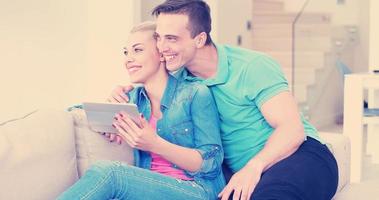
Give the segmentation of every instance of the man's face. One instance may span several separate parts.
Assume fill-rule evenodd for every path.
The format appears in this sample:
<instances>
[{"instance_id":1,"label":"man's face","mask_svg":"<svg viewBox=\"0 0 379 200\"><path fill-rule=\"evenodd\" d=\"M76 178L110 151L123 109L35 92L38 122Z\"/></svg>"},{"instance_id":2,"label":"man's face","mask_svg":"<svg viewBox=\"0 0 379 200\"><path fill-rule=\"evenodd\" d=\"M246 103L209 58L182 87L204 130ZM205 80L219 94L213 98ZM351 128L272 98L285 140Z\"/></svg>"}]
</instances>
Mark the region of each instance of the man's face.
<instances>
[{"instance_id":1,"label":"man's face","mask_svg":"<svg viewBox=\"0 0 379 200\"><path fill-rule=\"evenodd\" d=\"M174 71L179 69L183 66L190 67L194 57L197 49L195 39L192 38L190 32L188 28L188 16L184 14L167 14L161 13L157 18L157 28L156 30L157 46L159 50L163 55L166 61L166 68L170 71Z\"/></svg>"}]
</instances>

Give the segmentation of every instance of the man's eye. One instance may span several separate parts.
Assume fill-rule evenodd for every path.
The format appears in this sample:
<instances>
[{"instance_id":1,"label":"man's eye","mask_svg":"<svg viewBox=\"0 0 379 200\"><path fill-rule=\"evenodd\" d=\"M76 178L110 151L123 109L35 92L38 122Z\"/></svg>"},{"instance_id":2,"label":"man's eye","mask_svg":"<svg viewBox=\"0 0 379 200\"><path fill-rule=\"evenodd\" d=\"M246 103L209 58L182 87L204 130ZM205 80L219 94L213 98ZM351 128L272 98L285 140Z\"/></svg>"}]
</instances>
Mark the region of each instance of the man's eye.
<instances>
[{"instance_id":1,"label":"man's eye","mask_svg":"<svg viewBox=\"0 0 379 200\"><path fill-rule=\"evenodd\" d=\"M168 38L167 39L172 42L177 40L175 39L177 38L170 38L172 37Z\"/></svg>"},{"instance_id":2,"label":"man's eye","mask_svg":"<svg viewBox=\"0 0 379 200\"><path fill-rule=\"evenodd\" d=\"M126 57L128 55L128 51L124 50L123 53Z\"/></svg>"}]
</instances>

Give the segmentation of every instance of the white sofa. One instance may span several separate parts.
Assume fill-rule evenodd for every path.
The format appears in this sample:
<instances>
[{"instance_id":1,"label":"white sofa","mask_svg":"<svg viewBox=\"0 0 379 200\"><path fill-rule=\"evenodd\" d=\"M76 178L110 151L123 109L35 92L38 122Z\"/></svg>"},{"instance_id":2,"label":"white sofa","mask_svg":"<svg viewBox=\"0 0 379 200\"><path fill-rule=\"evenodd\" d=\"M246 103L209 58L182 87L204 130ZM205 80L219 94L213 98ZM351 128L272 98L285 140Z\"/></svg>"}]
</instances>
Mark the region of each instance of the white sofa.
<instances>
[{"instance_id":1,"label":"white sofa","mask_svg":"<svg viewBox=\"0 0 379 200\"><path fill-rule=\"evenodd\" d=\"M128 163L132 162L131 150L126 144L122 145L118 145L107 141L102 136L91 131L88 127L82 111L78 109L70 112L54 110L45 110L41 109L34 112L9 119L0 119L0 199L15 200L15 199L36 200L50 200L55 198L78 179L88 167L92 163L96 160L106 159L111 160L120 160ZM349 181L349 162L350 148L348 139L339 134L321 133L322 137L326 142L336 157L339 165L339 192Z\"/></svg>"}]
</instances>

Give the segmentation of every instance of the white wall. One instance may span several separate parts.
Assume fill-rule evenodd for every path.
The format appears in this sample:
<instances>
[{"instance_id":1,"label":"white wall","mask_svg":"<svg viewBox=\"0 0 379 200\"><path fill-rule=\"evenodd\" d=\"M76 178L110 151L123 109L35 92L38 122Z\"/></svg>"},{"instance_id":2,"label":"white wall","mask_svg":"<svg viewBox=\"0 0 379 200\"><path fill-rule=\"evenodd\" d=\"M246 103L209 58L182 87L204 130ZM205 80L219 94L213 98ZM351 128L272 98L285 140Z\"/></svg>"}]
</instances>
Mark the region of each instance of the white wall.
<instances>
[{"instance_id":1,"label":"white wall","mask_svg":"<svg viewBox=\"0 0 379 200\"><path fill-rule=\"evenodd\" d=\"M352 71L355 72L365 72L368 70L369 62L369 25L369 1L371 0L361 0L359 8L360 8L359 13L358 23L359 31L358 33L359 37L359 43L358 41L356 48L355 46L354 59L354 65Z\"/></svg>"},{"instance_id":2,"label":"white wall","mask_svg":"<svg viewBox=\"0 0 379 200\"><path fill-rule=\"evenodd\" d=\"M378 13L379 7L379 1L377 0L370 0L370 22L369 20L370 28L369 32L370 30L369 36L370 40L369 53L369 67L370 71L375 70L373 69L379 70L379 24L377 20L378 18L379 20L379 11Z\"/></svg>"},{"instance_id":3,"label":"white wall","mask_svg":"<svg viewBox=\"0 0 379 200\"><path fill-rule=\"evenodd\" d=\"M218 8L219 1L217 0L205 0L209 6L211 11L212 27L211 32L210 34L213 41L214 42L219 42L219 33L218 28L219 22L218 17L219 13Z\"/></svg>"},{"instance_id":4,"label":"white wall","mask_svg":"<svg viewBox=\"0 0 379 200\"><path fill-rule=\"evenodd\" d=\"M78 1L74 0L58 0L52 1L36 0L32 1L24 0L14 0L12 1L0 1L0 89L1 93L0 108L0 119L5 116L10 116L14 113L24 112L36 107L51 107L62 109L74 103L79 103L84 99L92 99L97 100L104 99L115 84L128 81L122 66L123 59L121 52L128 30L132 27L133 15L133 2L121 0L113 1L109 3L99 0Z\"/></svg>"},{"instance_id":5,"label":"white wall","mask_svg":"<svg viewBox=\"0 0 379 200\"><path fill-rule=\"evenodd\" d=\"M87 25L86 64L85 66L86 74L84 83L86 83L85 87L84 98L88 99L101 101L108 96L112 88L117 84L126 84L129 78L123 66L124 58L122 51L130 30L134 24L135 18L134 1L116 0L111 1L93 0L88 0L88 20Z\"/></svg>"},{"instance_id":6,"label":"white wall","mask_svg":"<svg viewBox=\"0 0 379 200\"><path fill-rule=\"evenodd\" d=\"M155 17L151 15L152 10L158 5L164 2L164 0L153 0L155 1L149 0L140 0L141 6L141 14L140 12L141 17L141 21L151 20L155 20Z\"/></svg>"},{"instance_id":7,"label":"white wall","mask_svg":"<svg viewBox=\"0 0 379 200\"><path fill-rule=\"evenodd\" d=\"M253 10L252 0L241 0L227 1L207 0L206 2L208 3L211 9L212 23L212 36L215 42L223 44L237 45L237 37L240 35L242 38L240 47L251 48L252 35L251 30L247 30L247 21L251 21L252 15L252 8Z\"/></svg>"},{"instance_id":8,"label":"white wall","mask_svg":"<svg viewBox=\"0 0 379 200\"><path fill-rule=\"evenodd\" d=\"M379 70L379 25L377 20L379 17L379 1L377 0L370 0L370 10L369 14L370 16L369 27L370 25L369 32L369 46L368 50L369 58L368 67L369 65L369 71L378 70ZM374 108L379 108L379 91L377 90L371 90L373 91L369 91L368 96L369 107ZM374 129L379 131L379 128Z\"/></svg>"}]
</instances>

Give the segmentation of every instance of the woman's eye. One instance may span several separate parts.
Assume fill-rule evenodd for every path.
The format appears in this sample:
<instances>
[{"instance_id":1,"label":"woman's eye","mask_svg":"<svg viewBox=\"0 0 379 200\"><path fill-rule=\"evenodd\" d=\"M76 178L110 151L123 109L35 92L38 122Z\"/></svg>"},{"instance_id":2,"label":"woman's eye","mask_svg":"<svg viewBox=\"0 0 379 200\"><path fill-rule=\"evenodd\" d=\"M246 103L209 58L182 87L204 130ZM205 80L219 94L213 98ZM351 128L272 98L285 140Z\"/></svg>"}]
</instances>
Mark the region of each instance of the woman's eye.
<instances>
[{"instance_id":1,"label":"woman's eye","mask_svg":"<svg viewBox=\"0 0 379 200\"><path fill-rule=\"evenodd\" d=\"M126 57L128 55L128 51L124 50L123 53Z\"/></svg>"},{"instance_id":2,"label":"woman's eye","mask_svg":"<svg viewBox=\"0 0 379 200\"><path fill-rule=\"evenodd\" d=\"M137 52L144 51L141 49L136 49L133 51Z\"/></svg>"}]
</instances>

